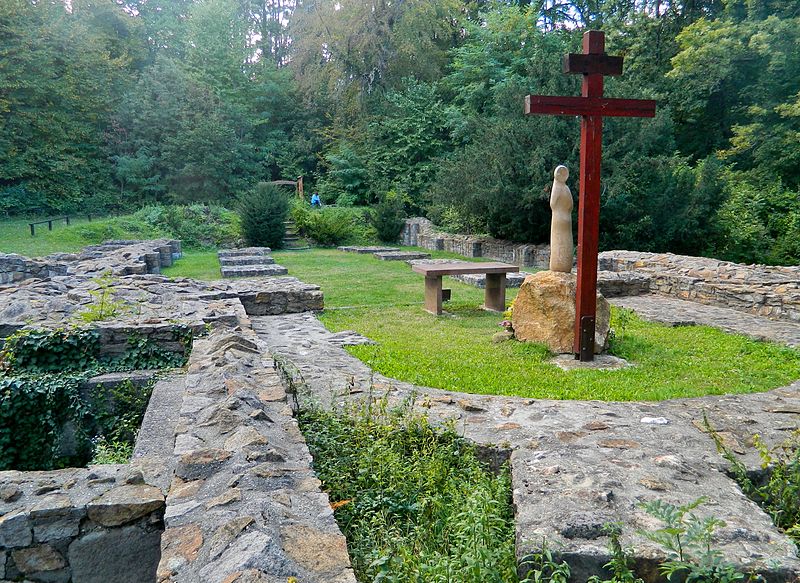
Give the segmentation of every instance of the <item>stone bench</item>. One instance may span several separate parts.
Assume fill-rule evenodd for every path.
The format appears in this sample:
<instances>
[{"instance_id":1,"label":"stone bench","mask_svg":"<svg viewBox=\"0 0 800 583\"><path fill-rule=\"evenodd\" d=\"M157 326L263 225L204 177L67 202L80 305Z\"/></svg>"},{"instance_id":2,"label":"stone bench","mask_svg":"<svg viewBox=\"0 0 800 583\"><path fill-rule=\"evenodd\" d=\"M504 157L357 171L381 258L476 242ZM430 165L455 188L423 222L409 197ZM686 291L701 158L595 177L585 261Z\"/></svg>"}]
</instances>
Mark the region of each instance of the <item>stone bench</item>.
<instances>
[{"instance_id":1,"label":"stone bench","mask_svg":"<svg viewBox=\"0 0 800 583\"><path fill-rule=\"evenodd\" d=\"M501 312L505 310L506 274L519 271L519 266L497 262L475 263L453 262L454 263L416 264L412 265L412 270L425 276L425 310L435 315L440 315L442 311L442 276L448 276L479 273L486 274L484 309Z\"/></svg>"}]
</instances>

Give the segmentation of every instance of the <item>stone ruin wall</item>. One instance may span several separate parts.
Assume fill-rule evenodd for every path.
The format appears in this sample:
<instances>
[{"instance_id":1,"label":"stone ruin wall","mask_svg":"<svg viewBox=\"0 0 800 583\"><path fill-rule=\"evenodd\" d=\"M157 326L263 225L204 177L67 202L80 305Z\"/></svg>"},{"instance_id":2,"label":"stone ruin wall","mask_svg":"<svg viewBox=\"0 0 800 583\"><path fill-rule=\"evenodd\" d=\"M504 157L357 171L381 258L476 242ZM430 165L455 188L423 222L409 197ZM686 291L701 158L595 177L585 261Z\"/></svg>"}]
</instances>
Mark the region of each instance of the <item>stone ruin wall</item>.
<instances>
[{"instance_id":1,"label":"stone ruin wall","mask_svg":"<svg viewBox=\"0 0 800 583\"><path fill-rule=\"evenodd\" d=\"M740 264L708 258L677 255L627 251L610 251L599 254L599 269L617 272L635 272L650 275L650 292L710 305L725 307L770 318L800 322L800 266L772 266Z\"/></svg>"},{"instance_id":2,"label":"stone ruin wall","mask_svg":"<svg viewBox=\"0 0 800 583\"><path fill-rule=\"evenodd\" d=\"M407 219L401 234L402 245L420 247L432 250L438 250L452 252L468 257L481 257L494 259L517 265L521 267L530 267L544 269L549 268L549 245L542 245L522 244L486 237L477 237L469 235L458 235L437 231L432 222L424 218Z\"/></svg>"},{"instance_id":3,"label":"stone ruin wall","mask_svg":"<svg viewBox=\"0 0 800 583\"><path fill-rule=\"evenodd\" d=\"M108 241L102 244L87 247L77 254L59 253L36 259L32 259L16 254L0 254L0 285L14 284L27 279L46 279L54 276L78 273L82 275L100 275L108 270L115 275L160 274L161 268L171 266L174 260L182 257L181 241L164 239L153 241Z\"/></svg>"},{"instance_id":4,"label":"stone ruin wall","mask_svg":"<svg viewBox=\"0 0 800 583\"><path fill-rule=\"evenodd\" d=\"M6 254L0 253L0 285L5 285L15 283L31 278L46 278L56 275L61 275L66 274L67 270L65 265L53 262L41 261L29 258L16 254Z\"/></svg>"},{"instance_id":5,"label":"stone ruin wall","mask_svg":"<svg viewBox=\"0 0 800 583\"><path fill-rule=\"evenodd\" d=\"M344 539L335 522L329 501L312 469L310 456L268 349L251 331L248 316L323 309L323 297L319 288L288 277L230 283L171 280L151 275L135 275L119 280L121 286L149 290L153 305L143 304L144 313L121 321L100 323L100 342L105 352L125 351L131 333L147 337L167 348L183 349L174 339L175 321L202 333L212 324L210 335L195 340L185 376L157 381L131 463L49 471L0 471L0 580L24 580L60 583L141 583L154 582L299 580L309 583L355 583ZM0 304L14 301L14 293L24 295L23 304L55 306L80 301L90 277L79 275L32 281L0 291ZM142 267L139 243L134 248L111 245L88 250L73 267L95 273L111 265L118 276ZM6 323L8 327L32 325L24 311ZM170 320L152 318L151 309Z\"/></svg>"},{"instance_id":6,"label":"stone ruin wall","mask_svg":"<svg viewBox=\"0 0 800 583\"><path fill-rule=\"evenodd\" d=\"M618 250L600 253L598 266L603 284L616 273L620 275L635 273L642 277L642 290L705 304L729 308L770 318L800 322L800 266L779 266L747 265L700 257ZM469 257L487 257L526 267L545 269L549 268L549 246L517 244L501 240L443 233L438 231L433 223L423 218L407 219L401 235L402 244L436 250L450 251ZM624 294L613 292L609 295L630 295L627 287Z\"/></svg>"},{"instance_id":7,"label":"stone ruin wall","mask_svg":"<svg viewBox=\"0 0 800 583\"><path fill-rule=\"evenodd\" d=\"M146 484L141 471L128 465L105 465L44 472L0 471L0 580L27 580L65 583L72 581L87 583L140 583L153 580L160 555L160 544L165 504L165 498L160 488Z\"/></svg>"}]
</instances>

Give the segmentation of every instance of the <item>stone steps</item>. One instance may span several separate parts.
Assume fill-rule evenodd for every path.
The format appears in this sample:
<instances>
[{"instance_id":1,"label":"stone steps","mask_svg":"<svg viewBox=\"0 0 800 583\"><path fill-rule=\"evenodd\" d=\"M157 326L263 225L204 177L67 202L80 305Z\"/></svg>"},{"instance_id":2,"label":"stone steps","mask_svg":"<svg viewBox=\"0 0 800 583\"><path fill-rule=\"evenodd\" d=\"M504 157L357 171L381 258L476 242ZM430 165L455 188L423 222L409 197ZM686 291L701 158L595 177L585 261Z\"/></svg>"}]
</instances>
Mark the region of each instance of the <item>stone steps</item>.
<instances>
[{"instance_id":1,"label":"stone steps","mask_svg":"<svg viewBox=\"0 0 800 583\"><path fill-rule=\"evenodd\" d=\"M378 259L386 261L404 261L424 259L430 258L430 253L421 252L391 251L387 252L377 252L372 254Z\"/></svg>"},{"instance_id":2,"label":"stone steps","mask_svg":"<svg viewBox=\"0 0 800 583\"><path fill-rule=\"evenodd\" d=\"M400 252L401 249L394 247L368 246L341 246L336 248L339 251L363 254L388 253L389 252Z\"/></svg>"},{"instance_id":3,"label":"stone steps","mask_svg":"<svg viewBox=\"0 0 800 583\"><path fill-rule=\"evenodd\" d=\"M218 251L218 256L220 259L226 257L236 257L259 256L267 256L271 253L271 249L268 247L250 247L246 248L228 249Z\"/></svg>"},{"instance_id":4,"label":"stone steps","mask_svg":"<svg viewBox=\"0 0 800 583\"><path fill-rule=\"evenodd\" d=\"M274 264L274 258L267 256L228 256L224 257L220 257L219 259L221 266L235 266L258 265L263 265Z\"/></svg>"},{"instance_id":5,"label":"stone steps","mask_svg":"<svg viewBox=\"0 0 800 583\"><path fill-rule=\"evenodd\" d=\"M253 277L274 276L285 275L289 272L286 268L277 264L269 264L265 265L253 265L237 266L221 267L221 273L224 278Z\"/></svg>"},{"instance_id":6,"label":"stone steps","mask_svg":"<svg viewBox=\"0 0 800 583\"><path fill-rule=\"evenodd\" d=\"M269 254L271 250L266 247L253 247L249 248L219 251L220 270L223 278L244 278L287 275L288 270L282 266L275 264L274 260Z\"/></svg>"}]
</instances>

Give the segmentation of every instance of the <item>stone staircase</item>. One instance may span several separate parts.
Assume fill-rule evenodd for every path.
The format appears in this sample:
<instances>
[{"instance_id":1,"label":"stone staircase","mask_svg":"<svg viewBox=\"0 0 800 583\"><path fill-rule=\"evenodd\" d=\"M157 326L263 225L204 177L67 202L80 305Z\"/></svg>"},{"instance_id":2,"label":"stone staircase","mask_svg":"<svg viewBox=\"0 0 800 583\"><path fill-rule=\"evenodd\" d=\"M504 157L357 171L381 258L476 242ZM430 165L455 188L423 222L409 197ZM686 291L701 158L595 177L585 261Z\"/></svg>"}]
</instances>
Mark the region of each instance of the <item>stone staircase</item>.
<instances>
[{"instance_id":1,"label":"stone staircase","mask_svg":"<svg viewBox=\"0 0 800 583\"><path fill-rule=\"evenodd\" d=\"M306 250L310 248L300 236L297 226L293 220L287 220L285 223L285 234L283 240L283 250L293 251L296 250Z\"/></svg>"},{"instance_id":2,"label":"stone staircase","mask_svg":"<svg viewBox=\"0 0 800 583\"><path fill-rule=\"evenodd\" d=\"M274 260L269 254L272 249L265 247L252 247L239 249L220 250L218 254L223 278L254 277L285 275L289 272L285 267L275 264Z\"/></svg>"}]
</instances>

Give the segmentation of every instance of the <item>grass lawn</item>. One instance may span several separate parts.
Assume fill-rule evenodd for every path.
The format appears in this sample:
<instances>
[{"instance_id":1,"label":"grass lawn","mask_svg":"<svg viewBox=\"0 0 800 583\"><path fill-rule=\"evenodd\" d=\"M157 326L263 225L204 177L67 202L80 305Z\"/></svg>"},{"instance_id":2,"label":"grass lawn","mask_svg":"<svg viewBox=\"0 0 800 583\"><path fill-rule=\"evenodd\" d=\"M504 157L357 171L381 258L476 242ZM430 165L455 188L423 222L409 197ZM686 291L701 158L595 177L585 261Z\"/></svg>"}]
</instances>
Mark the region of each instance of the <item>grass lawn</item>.
<instances>
[{"instance_id":1,"label":"grass lawn","mask_svg":"<svg viewBox=\"0 0 800 583\"><path fill-rule=\"evenodd\" d=\"M41 219L17 219L0 221L0 253L16 253L30 257L36 257L58 252L73 252L91 244L97 244L110 239L135 239L156 238L162 235L154 229L134 221L125 216L95 219L90 222L85 216L71 218L71 225L67 227L64 221L53 221L53 231L48 231L47 224L36 225L35 236L31 237L28 222Z\"/></svg>"},{"instance_id":2,"label":"grass lawn","mask_svg":"<svg viewBox=\"0 0 800 583\"><path fill-rule=\"evenodd\" d=\"M615 343L613 352L637 366L619 371L563 371L547 363L550 356L543 346L512 341L496 344L490 341L502 317L479 309L484 291L445 277L445 287L452 288L453 301L445 304L446 315L435 317L423 311L423 277L412 272L406 262L383 262L370 256L317 248L309 251L275 251L276 262L287 267L290 275L323 287L326 309L320 318L331 331L353 329L373 339L379 345L351 347L347 350L387 376L426 386L484 394L510 394L534 398L621 400L653 400L714 394L762 391L781 386L800 378L800 351L723 333L707 327L671 328L630 317ZM0 222L0 250L33 255L77 249L85 243L77 227L54 227L54 231L31 239L25 221ZM163 272L168 276L218 280L220 276L216 252L186 250L184 258ZM433 252L432 257L462 258L445 252ZM510 289L506 297L509 302L516 296L516 290ZM97 230L102 222L96 221L90 228Z\"/></svg>"},{"instance_id":3,"label":"grass lawn","mask_svg":"<svg viewBox=\"0 0 800 583\"><path fill-rule=\"evenodd\" d=\"M216 250L211 251L205 250L184 250L183 254L183 258L174 263L172 267L162 268L162 274L171 277L186 277L205 281L212 280L221 279L220 266L218 259Z\"/></svg>"},{"instance_id":4,"label":"grass lawn","mask_svg":"<svg viewBox=\"0 0 800 583\"><path fill-rule=\"evenodd\" d=\"M453 301L445 304L446 314L437 318L423 311L423 278L402 262L383 262L372 257L326 249L274 253L276 262L289 268L289 274L324 288L326 309L320 318L331 331L353 329L377 341L379 345L350 347L349 351L386 376L426 386L484 394L510 394L534 398L621 400L651 400L728 393L753 392L778 387L800 378L800 351L728 334L706 327L669 328L630 316L622 329L616 316L611 323L618 329L613 352L637 366L617 371L577 371L565 372L546 362L551 356L542 345L510 341L494 345L491 339L503 317L479 309L484 291L445 277L445 287L452 287ZM208 274L217 279L219 270L213 254L188 252L183 260L166 272L172 275ZM448 253L433 253L433 257L459 257ZM516 289L507 293L509 302L516 296Z\"/></svg>"}]
</instances>

